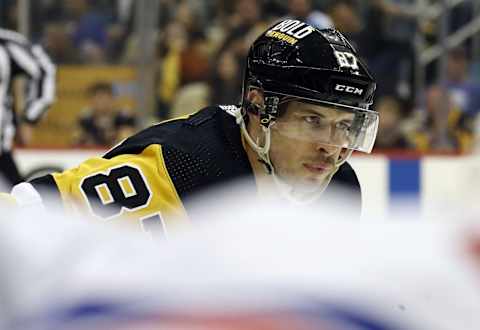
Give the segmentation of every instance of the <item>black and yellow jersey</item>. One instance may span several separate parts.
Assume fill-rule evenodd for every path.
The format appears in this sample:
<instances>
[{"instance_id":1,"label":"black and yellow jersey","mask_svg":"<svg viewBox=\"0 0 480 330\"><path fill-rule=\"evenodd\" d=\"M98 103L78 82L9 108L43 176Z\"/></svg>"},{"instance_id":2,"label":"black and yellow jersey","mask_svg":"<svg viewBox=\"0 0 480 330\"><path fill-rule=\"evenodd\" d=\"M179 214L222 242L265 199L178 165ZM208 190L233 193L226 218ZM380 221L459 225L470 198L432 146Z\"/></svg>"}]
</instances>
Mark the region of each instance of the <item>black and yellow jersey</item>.
<instances>
[{"instance_id":1,"label":"black and yellow jersey","mask_svg":"<svg viewBox=\"0 0 480 330\"><path fill-rule=\"evenodd\" d=\"M188 221L189 198L207 188L242 178L255 194L256 190L254 174L241 141L240 130L233 116L219 106L211 106L184 118L167 121L148 128L129 138L106 153L103 157L89 159L75 168L34 179L30 183L41 196L53 193L54 197L44 200L45 205L61 203L67 209L82 212L87 212L95 218L106 220L126 218L145 227L156 226L166 229ZM360 186L353 170L346 162L335 175L330 185L343 184L354 190L360 208Z\"/></svg>"}]
</instances>

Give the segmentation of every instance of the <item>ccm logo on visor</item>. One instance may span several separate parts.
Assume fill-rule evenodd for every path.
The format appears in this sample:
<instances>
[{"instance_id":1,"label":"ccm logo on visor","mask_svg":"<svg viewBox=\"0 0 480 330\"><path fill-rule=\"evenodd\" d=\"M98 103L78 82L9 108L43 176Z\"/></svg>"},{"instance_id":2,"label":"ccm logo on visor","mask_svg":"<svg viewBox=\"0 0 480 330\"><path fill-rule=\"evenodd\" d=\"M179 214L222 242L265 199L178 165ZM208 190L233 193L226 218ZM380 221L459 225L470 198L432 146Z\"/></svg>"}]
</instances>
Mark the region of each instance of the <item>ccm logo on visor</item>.
<instances>
[{"instance_id":1,"label":"ccm logo on visor","mask_svg":"<svg viewBox=\"0 0 480 330\"><path fill-rule=\"evenodd\" d=\"M348 93L350 94L362 96L364 91L364 89L346 85L338 84L336 84L334 89L337 91Z\"/></svg>"}]
</instances>

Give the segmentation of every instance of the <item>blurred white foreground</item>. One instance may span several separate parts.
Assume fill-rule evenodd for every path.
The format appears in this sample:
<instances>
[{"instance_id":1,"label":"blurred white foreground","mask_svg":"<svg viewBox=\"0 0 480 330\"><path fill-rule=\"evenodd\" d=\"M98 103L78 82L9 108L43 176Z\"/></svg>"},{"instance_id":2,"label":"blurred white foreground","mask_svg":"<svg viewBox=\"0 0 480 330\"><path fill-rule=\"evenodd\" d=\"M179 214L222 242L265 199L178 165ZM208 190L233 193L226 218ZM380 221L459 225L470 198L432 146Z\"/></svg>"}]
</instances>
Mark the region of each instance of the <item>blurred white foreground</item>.
<instances>
[{"instance_id":1,"label":"blurred white foreground","mask_svg":"<svg viewBox=\"0 0 480 330\"><path fill-rule=\"evenodd\" d=\"M480 240L480 227L471 223L358 221L338 218L339 204L320 210L309 208L293 209L263 202L259 204L235 194L225 200L216 199L216 203L204 202L197 216L197 225L185 232L171 235L168 241L153 242L144 236L102 224L94 225L61 216L38 214L39 210L13 215L3 211L0 223L0 324L3 329L182 329L271 330L275 329L370 330L392 329L480 330L480 252L475 256L474 247Z\"/></svg>"}]
</instances>

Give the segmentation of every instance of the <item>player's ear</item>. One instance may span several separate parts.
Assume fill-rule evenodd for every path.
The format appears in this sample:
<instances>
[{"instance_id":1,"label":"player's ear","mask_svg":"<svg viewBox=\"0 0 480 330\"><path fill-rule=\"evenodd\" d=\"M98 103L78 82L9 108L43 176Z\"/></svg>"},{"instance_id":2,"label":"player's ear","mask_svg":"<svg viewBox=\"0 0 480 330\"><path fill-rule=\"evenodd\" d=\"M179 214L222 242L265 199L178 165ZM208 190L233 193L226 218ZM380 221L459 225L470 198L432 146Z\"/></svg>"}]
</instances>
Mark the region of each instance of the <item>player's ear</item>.
<instances>
[{"instance_id":1,"label":"player's ear","mask_svg":"<svg viewBox=\"0 0 480 330\"><path fill-rule=\"evenodd\" d=\"M246 113L249 119L248 122L250 122L254 123L259 122L259 116L258 111L260 107L263 107L264 103L263 91L256 89L250 89L246 97L245 107Z\"/></svg>"},{"instance_id":2,"label":"player's ear","mask_svg":"<svg viewBox=\"0 0 480 330\"><path fill-rule=\"evenodd\" d=\"M246 96L246 100L245 104L246 116L249 118L246 120L247 128L252 136L256 136L256 133L253 131L256 131L260 124L260 119L258 111L259 106L263 106L264 103L263 92L257 89L250 89Z\"/></svg>"},{"instance_id":3,"label":"player's ear","mask_svg":"<svg viewBox=\"0 0 480 330\"><path fill-rule=\"evenodd\" d=\"M247 96L247 100L254 105L262 107L264 106L264 101L263 92L257 89L252 89L248 92Z\"/></svg>"}]
</instances>

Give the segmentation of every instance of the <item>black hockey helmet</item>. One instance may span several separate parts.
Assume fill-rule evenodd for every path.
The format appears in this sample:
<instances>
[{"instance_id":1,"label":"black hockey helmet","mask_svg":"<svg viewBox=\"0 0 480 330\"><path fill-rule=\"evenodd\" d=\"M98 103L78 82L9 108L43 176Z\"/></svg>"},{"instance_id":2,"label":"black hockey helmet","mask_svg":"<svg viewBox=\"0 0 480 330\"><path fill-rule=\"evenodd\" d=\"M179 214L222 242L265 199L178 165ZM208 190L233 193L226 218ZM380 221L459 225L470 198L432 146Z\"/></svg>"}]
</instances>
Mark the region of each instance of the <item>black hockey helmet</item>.
<instances>
[{"instance_id":1,"label":"black hockey helmet","mask_svg":"<svg viewBox=\"0 0 480 330\"><path fill-rule=\"evenodd\" d=\"M245 99L248 87L255 87L260 88L266 93L297 97L352 107L367 109L373 100L373 96L376 85L366 66L358 57L355 49L342 34L334 29L327 29L319 30L301 21L290 19L281 22L273 26L255 40L249 51L243 85L243 98Z\"/></svg>"},{"instance_id":2,"label":"black hockey helmet","mask_svg":"<svg viewBox=\"0 0 480 330\"><path fill-rule=\"evenodd\" d=\"M370 152L374 142L378 125L378 114L368 109L373 102L373 98L376 85L366 66L358 56L356 50L341 33L334 29L324 29L320 30L304 22L293 19L288 19L275 24L254 41L248 54L243 84L242 101L243 108L259 111L262 125L269 126L275 119L281 115L278 105L286 98L298 99L303 102L318 103L327 106L355 113L355 126L351 133L351 142L348 148L362 151ZM265 99L265 108L253 108L247 99L247 92L254 87L263 91Z\"/></svg>"}]
</instances>

